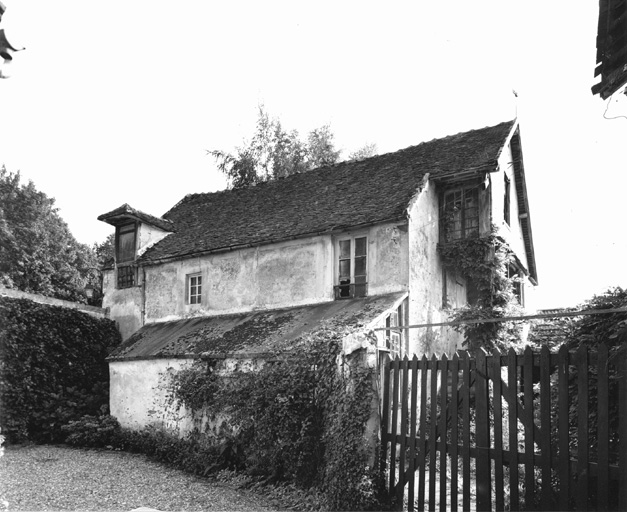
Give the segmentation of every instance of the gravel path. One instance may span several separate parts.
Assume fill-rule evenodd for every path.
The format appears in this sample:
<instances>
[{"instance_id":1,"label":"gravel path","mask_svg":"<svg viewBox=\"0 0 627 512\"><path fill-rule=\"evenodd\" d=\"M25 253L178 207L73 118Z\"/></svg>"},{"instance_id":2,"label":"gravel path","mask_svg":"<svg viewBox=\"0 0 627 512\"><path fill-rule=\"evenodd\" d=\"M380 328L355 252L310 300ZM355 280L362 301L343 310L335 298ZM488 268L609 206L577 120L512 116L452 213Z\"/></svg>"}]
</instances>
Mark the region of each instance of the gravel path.
<instances>
[{"instance_id":1,"label":"gravel path","mask_svg":"<svg viewBox=\"0 0 627 512\"><path fill-rule=\"evenodd\" d=\"M57 511L61 510L126 511L141 507L147 507L164 511L196 511L205 510L218 511L274 511L267 499L257 496L251 492L197 477L152 461L142 455L123 452L83 450L62 446L19 446L7 448L0 462L0 497L8 502L9 511ZM0 498L0 511L5 509Z\"/></svg>"}]
</instances>

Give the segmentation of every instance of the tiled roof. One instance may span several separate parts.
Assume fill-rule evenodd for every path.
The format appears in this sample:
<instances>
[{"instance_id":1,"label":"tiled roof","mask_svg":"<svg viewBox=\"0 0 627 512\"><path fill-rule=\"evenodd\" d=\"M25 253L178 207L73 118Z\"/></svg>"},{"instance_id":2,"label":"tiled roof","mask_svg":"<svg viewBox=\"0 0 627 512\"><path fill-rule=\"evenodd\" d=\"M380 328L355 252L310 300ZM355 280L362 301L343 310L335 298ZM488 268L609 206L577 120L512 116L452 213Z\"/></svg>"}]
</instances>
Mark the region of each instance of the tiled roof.
<instances>
[{"instance_id":1,"label":"tiled roof","mask_svg":"<svg viewBox=\"0 0 627 512\"><path fill-rule=\"evenodd\" d=\"M257 311L239 314L194 318L168 322L147 324L135 333L109 356L109 360L122 360L185 357L194 357L201 354L215 356L248 356L277 352L292 345L294 340L325 325L354 327L365 326L397 303L405 292L357 299L331 302L279 310Z\"/></svg>"},{"instance_id":2,"label":"tiled roof","mask_svg":"<svg viewBox=\"0 0 627 512\"><path fill-rule=\"evenodd\" d=\"M115 226L128 221L128 219L137 219L141 221L167 231L173 231L174 227L171 221L148 214L136 209L125 203L121 206L107 213L103 214L98 217L98 220L103 221Z\"/></svg>"},{"instance_id":3,"label":"tiled roof","mask_svg":"<svg viewBox=\"0 0 627 512\"><path fill-rule=\"evenodd\" d=\"M355 162L345 162L247 188L188 195L163 216L175 226L175 232L148 249L139 260L147 263L189 256L209 252L262 244L357 226L404 219L409 202L418 190L426 173L433 177L465 172L469 170L494 171L499 154L516 121L510 121L491 127L474 130L430 141L398 151Z\"/></svg>"}]
</instances>

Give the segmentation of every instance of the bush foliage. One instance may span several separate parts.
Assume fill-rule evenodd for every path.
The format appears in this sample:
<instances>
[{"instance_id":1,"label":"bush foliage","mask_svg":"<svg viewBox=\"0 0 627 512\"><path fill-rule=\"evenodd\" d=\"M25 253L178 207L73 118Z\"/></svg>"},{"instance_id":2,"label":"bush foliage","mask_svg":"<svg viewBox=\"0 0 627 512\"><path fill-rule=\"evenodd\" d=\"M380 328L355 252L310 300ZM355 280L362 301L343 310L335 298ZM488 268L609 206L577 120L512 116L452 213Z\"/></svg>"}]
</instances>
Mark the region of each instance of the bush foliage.
<instances>
[{"instance_id":1,"label":"bush foliage","mask_svg":"<svg viewBox=\"0 0 627 512\"><path fill-rule=\"evenodd\" d=\"M362 510L380 506L376 476L368 470L365 427L370 414L374 390L371 371L360 364L349 366L340 356L343 334L327 328L301 339L291 348L256 371L240 371L225 377L206 361L200 361L175 375L171 382L172 398L195 412L207 414L213 420L227 418L214 442L218 450L218 464L213 468L243 468L247 474L265 482L288 482L305 489L323 490L328 508L345 510L354 509Z\"/></svg>"},{"instance_id":2,"label":"bush foliage","mask_svg":"<svg viewBox=\"0 0 627 512\"><path fill-rule=\"evenodd\" d=\"M108 391L109 381L108 366L105 359L110 350L121 341L114 322L104 319L97 319L77 310L35 303L29 300L0 297L0 371L1 429L11 441L57 442L66 437L60 426L86 415L99 415L108 405Z\"/></svg>"}]
</instances>

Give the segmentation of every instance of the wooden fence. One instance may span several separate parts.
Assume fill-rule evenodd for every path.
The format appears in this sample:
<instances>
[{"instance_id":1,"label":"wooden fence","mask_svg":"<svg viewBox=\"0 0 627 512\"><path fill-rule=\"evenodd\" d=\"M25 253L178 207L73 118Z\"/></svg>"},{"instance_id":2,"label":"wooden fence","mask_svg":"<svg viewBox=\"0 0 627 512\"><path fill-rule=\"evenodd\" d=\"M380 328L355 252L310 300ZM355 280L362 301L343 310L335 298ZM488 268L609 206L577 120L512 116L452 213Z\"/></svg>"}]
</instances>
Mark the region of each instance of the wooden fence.
<instances>
[{"instance_id":1,"label":"wooden fence","mask_svg":"<svg viewBox=\"0 0 627 512\"><path fill-rule=\"evenodd\" d=\"M488 355L481 350L474 359L465 352L458 353L453 358L385 359L382 372L381 461L389 492L396 494L399 508L424 510L521 510L627 510L627 368L624 355L609 358L606 346L601 344L597 351L584 348L569 353L565 347L551 354L546 346L539 353L527 349L521 354Z\"/></svg>"}]
</instances>

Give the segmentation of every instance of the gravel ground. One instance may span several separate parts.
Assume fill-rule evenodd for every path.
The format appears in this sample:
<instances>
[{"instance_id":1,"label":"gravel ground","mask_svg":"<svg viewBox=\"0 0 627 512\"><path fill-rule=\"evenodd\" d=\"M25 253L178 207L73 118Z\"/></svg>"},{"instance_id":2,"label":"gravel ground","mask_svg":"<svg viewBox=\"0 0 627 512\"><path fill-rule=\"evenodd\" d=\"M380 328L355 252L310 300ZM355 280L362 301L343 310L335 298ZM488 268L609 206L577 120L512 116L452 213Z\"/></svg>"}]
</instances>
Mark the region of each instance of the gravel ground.
<instances>
[{"instance_id":1,"label":"gravel ground","mask_svg":"<svg viewBox=\"0 0 627 512\"><path fill-rule=\"evenodd\" d=\"M205 510L218 511L260 511L269 512L273 509L269 501L247 490L238 489L207 479L203 479L149 460L146 456L123 452L84 450L61 446L28 446L7 447L0 461L0 511L4 510L2 499L8 502L8 511L49 511L72 510L109 511L117 510L126 511L141 507L147 507L164 511L196 511Z\"/></svg>"}]
</instances>

